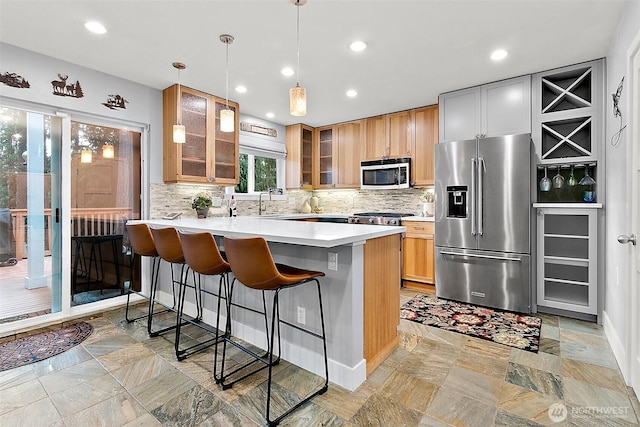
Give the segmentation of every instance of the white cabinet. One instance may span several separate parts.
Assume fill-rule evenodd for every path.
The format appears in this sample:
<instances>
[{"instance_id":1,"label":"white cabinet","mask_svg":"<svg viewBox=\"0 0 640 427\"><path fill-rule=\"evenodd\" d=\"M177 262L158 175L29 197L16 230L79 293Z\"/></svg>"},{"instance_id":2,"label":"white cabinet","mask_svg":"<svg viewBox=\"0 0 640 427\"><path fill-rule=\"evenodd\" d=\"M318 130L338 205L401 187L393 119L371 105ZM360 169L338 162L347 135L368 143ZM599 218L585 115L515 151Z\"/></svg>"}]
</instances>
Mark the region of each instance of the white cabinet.
<instances>
[{"instance_id":1,"label":"white cabinet","mask_svg":"<svg viewBox=\"0 0 640 427\"><path fill-rule=\"evenodd\" d=\"M597 296L597 261L598 257L597 220L597 209L538 208L537 223L537 305L540 311L544 311L544 307L594 315L598 315Z\"/></svg>"},{"instance_id":2,"label":"white cabinet","mask_svg":"<svg viewBox=\"0 0 640 427\"><path fill-rule=\"evenodd\" d=\"M495 136L526 133L531 133L531 76L527 75L519 77L443 94L439 98L440 142L469 139L473 139L478 135Z\"/></svg>"},{"instance_id":3,"label":"white cabinet","mask_svg":"<svg viewBox=\"0 0 640 427\"><path fill-rule=\"evenodd\" d=\"M539 164L593 163L597 162L603 150L604 132L603 116L604 96L604 60L597 60L534 74L532 79L533 95L533 125L532 138L535 144Z\"/></svg>"}]
</instances>

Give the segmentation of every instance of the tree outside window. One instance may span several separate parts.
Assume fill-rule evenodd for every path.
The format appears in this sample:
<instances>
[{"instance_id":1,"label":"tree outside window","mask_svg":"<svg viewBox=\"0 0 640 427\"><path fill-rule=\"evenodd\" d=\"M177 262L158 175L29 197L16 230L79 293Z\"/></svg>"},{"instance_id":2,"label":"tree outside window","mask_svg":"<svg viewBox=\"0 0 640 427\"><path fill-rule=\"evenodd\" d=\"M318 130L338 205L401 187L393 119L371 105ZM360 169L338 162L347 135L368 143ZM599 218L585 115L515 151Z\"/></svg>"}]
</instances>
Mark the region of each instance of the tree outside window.
<instances>
[{"instance_id":1,"label":"tree outside window","mask_svg":"<svg viewBox=\"0 0 640 427\"><path fill-rule=\"evenodd\" d=\"M256 155L241 153L239 157L239 165L240 173L239 184L235 186L235 193L267 192L269 188L277 188L277 159L268 157L256 156Z\"/></svg>"}]
</instances>

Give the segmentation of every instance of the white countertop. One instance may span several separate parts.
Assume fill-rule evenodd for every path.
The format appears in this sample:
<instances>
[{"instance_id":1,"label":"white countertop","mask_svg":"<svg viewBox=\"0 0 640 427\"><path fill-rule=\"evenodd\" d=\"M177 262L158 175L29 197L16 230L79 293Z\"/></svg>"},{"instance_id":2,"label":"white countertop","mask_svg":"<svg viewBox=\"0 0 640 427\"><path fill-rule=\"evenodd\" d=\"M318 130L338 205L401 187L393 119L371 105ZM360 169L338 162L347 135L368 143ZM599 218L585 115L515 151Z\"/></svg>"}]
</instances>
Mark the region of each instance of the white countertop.
<instances>
[{"instance_id":1,"label":"white countertop","mask_svg":"<svg viewBox=\"0 0 640 427\"><path fill-rule=\"evenodd\" d=\"M153 219L131 221L131 223L143 222L155 227L174 227L186 231L207 231L215 235L244 237L255 236L262 236L268 241L318 247L332 247L351 244L375 238L406 232L407 228L402 226L390 226L355 224L316 222L291 221L284 218L297 218L322 216L329 217L345 217L349 215L333 214L303 214L301 215L257 216L240 216L235 218L223 217L211 217L203 219L191 218L181 218L174 220Z\"/></svg>"}]
</instances>

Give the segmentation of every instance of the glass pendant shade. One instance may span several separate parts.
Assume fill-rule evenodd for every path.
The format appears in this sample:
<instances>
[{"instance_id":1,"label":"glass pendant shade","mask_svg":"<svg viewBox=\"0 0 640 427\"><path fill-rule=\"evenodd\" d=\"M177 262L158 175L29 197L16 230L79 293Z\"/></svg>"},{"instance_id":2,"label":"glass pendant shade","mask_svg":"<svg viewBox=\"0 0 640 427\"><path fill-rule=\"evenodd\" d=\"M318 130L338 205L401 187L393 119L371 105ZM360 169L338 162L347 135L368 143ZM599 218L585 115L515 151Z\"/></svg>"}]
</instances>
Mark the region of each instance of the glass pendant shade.
<instances>
[{"instance_id":1,"label":"glass pendant shade","mask_svg":"<svg viewBox=\"0 0 640 427\"><path fill-rule=\"evenodd\" d=\"M220 111L220 130L223 132L234 132L234 124L235 120L234 115L234 111L230 109L224 109Z\"/></svg>"},{"instance_id":2,"label":"glass pendant shade","mask_svg":"<svg viewBox=\"0 0 640 427\"><path fill-rule=\"evenodd\" d=\"M103 144L103 153L102 151L103 158L110 158L108 159L114 158L114 146L105 144L104 146Z\"/></svg>"},{"instance_id":3,"label":"glass pendant shade","mask_svg":"<svg viewBox=\"0 0 640 427\"><path fill-rule=\"evenodd\" d=\"M306 92L305 88L296 85L296 87L290 89L290 114L294 116L302 116L306 115Z\"/></svg>"},{"instance_id":4,"label":"glass pendant shade","mask_svg":"<svg viewBox=\"0 0 640 427\"><path fill-rule=\"evenodd\" d=\"M81 163L92 163L92 151L89 149L83 149L81 152Z\"/></svg>"},{"instance_id":5,"label":"glass pendant shade","mask_svg":"<svg viewBox=\"0 0 640 427\"><path fill-rule=\"evenodd\" d=\"M174 125L173 126L173 142L176 143L185 143L186 141L186 135L185 126L178 124Z\"/></svg>"}]
</instances>

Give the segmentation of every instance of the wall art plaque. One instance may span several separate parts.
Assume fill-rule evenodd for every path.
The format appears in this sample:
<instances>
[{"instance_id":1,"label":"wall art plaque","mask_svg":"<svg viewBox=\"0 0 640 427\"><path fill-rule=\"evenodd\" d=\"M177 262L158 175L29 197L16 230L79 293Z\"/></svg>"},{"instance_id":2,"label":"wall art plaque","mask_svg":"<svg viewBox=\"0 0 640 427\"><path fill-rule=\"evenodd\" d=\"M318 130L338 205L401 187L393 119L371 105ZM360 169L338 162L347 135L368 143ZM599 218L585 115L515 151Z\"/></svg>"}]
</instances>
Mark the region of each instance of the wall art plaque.
<instances>
[{"instance_id":1,"label":"wall art plaque","mask_svg":"<svg viewBox=\"0 0 640 427\"><path fill-rule=\"evenodd\" d=\"M7 72L0 74L0 82L8 86L19 88L30 88L29 82L23 77L15 73L11 73L7 71Z\"/></svg>"},{"instance_id":2,"label":"wall art plaque","mask_svg":"<svg viewBox=\"0 0 640 427\"><path fill-rule=\"evenodd\" d=\"M70 76L66 75L58 74L59 80L54 80L51 82L53 90L52 94L59 96L68 96L78 98L85 97L79 81L77 79L75 83L66 84L69 77Z\"/></svg>"}]
</instances>

